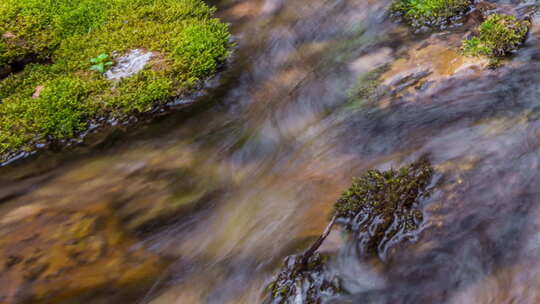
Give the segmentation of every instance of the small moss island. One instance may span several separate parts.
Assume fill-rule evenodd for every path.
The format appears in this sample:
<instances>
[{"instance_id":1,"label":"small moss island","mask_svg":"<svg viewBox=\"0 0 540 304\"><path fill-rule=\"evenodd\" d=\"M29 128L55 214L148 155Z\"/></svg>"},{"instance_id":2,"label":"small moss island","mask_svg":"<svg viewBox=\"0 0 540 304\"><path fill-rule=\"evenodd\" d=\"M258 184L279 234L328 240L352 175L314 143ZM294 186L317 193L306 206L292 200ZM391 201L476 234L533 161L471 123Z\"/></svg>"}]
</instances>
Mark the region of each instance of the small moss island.
<instances>
[{"instance_id":1,"label":"small moss island","mask_svg":"<svg viewBox=\"0 0 540 304\"><path fill-rule=\"evenodd\" d=\"M517 50L521 44L525 41L528 32L532 22L525 20L518 20L515 16L498 14L493 14L488 16L484 22L480 24L477 30L477 36L464 40L462 48L465 54L472 56L485 56L491 58L503 57Z\"/></svg>"},{"instance_id":2,"label":"small moss island","mask_svg":"<svg viewBox=\"0 0 540 304\"><path fill-rule=\"evenodd\" d=\"M0 4L0 163L10 153L32 149L33 145L37 143L71 138L87 128L92 120L105 117L119 119L147 111L173 97L188 92L207 77L213 74L230 53L230 37L228 25L213 17L215 9L198 0L2 0ZM114 69L134 55L143 56L146 60L139 71L124 77L102 73Z\"/></svg>"},{"instance_id":3,"label":"small moss island","mask_svg":"<svg viewBox=\"0 0 540 304\"><path fill-rule=\"evenodd\" d=\"M393 14L401 18L406 23L414 28L427 27L443 27L449 25L456 18L469 11L473 1L467 0L396 0L392 5L390 9Z\"/></svg>"}]
</instances>

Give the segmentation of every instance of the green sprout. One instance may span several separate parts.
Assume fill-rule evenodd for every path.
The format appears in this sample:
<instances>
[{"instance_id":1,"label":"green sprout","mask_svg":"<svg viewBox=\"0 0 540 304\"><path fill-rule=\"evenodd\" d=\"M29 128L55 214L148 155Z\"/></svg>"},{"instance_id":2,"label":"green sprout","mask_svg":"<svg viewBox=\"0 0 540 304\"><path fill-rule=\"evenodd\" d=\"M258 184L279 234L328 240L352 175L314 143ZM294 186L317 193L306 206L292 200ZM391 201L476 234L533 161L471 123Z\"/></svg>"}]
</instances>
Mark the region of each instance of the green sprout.
<instances>
[{"instance_id":1,"label":"green sprout","mask_svg":"<svg viewBox=\"0 0 540 304\"><path fill-rule=\"evenodd\" d=\"M113 61L106 61L109 59L109 55L105 53L103 53L94 58L90 59L90 62L94 64L90 67L90 70L95 71L96 71L103 74L104 73L107 66L109 66L113 65Z\"/></svg>"}]
</instances>

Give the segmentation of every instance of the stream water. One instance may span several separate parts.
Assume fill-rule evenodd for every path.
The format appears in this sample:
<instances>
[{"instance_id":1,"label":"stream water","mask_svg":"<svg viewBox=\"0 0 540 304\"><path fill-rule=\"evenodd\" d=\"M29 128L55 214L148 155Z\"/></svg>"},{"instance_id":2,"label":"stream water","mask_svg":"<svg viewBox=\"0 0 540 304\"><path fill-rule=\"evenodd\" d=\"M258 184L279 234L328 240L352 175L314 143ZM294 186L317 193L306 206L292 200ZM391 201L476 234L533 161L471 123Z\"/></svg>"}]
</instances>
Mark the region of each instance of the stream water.
<instances>
[{"instance_id":1,"label":"stream water","mask_svg":"<svg viewBox=\"0 0 540 304\"><path fill-rule=\"evenodd\" d=\"M194 107L164 116L135 130L117 131L98 144L81 146L66 153L50 152L0 169L0 212L5 213L21 206L48 206L83 205L101 201L146 202L160 208L170 201L179 204L196 196L199 206L140 229L140 245L173 261L171 265L139 299L139 303L260 303L262 291L285 256L300 251L324 230L337 197L350 185L351 179L368 169L396 167L427 155L436 169L437 189L423 207L424 221L413 245L388 260L384 267L359 261L353 253L341 255L333 268L347 278L346 287L350 294L338 303L540 303L540 65L540 45L534 32L513 61L527 63L448 80L429 93L421 94L414 100L396 97L389 106L360 106L349 103L348 92L360 74L370 69L370 63L393 59L419 37L387 19L384 0L248 0L218 2L220 16L231 23L238 45L231 63Z\"/></svg>"}]
</instances>

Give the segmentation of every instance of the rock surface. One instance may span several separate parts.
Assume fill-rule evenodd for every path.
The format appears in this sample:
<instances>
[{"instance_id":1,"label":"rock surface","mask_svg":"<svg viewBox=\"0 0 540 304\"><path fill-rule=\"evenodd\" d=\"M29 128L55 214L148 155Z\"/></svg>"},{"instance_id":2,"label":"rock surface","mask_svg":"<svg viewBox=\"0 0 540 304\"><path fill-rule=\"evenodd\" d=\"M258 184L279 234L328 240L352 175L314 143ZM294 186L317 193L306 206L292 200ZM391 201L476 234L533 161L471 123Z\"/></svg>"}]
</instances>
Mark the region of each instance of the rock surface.
<instances>
[{"instance_id":1,"label":"rock surface","mask_svg":"<svg viewBox=\"0 0 540 304\"><path fill-rule=\"evenodd\" d=\"M148 286L162 271L166 263L157 256L142 249L133 247L136 241L121 229L119 220L112 214L110 209L102 205L95 205L91 209L76 211L47 208L30 210L23 219L6 223L0 226L0 296L0 303L84 303L106 295L110 298L121 299L129 293L135 291L144 292Z\"/></svg>"},{"instance_id":2,"label":"rock surface","mask_svg":"<svg viewBox=\"0 0 540 304\"><path fill-rule=\"evenodd\" d=\"M122 56L117 59L117 64L109 70L104 74L109 80L117 80L129 77L136 74L144 68L149 62L153 58L153 53L138 49L135 49Z\"/></svg>"}]
</instances>

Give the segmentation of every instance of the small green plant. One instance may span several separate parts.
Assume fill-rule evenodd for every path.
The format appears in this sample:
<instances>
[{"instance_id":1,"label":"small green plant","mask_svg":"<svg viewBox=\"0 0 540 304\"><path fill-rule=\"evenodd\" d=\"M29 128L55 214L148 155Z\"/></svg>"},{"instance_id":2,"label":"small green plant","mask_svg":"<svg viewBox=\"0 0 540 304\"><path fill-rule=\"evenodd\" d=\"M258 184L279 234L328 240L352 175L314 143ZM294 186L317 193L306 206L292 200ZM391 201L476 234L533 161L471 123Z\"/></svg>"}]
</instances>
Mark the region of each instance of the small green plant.
<instances>
[{"instance_id":1,"label":"small green plant","mask_svg":"<svg viewBox=\"0 0 540 304\"><path fill-rule=\"evenodd\" d=\"M472 0L395 0L391 7L391 11L396 15L402 18L404 22L413 27L420 27L424 26L433 27L441 27L446 25L456 18L468 11L472 3Z\"/></svg>"},{"instance_id":2,"label":"small green plant","mask_svg":"<svg viewBox=\"0 0 540 304\"><path fill-rule=\"evenodd\" d=\"M105 53L103 53L94 58L90 59L90 62L94 64L90 67L90 70L96 71L100 73L104 73L107 66L109 66L113 65L113 61L108 61L109 57L109 55Z\"/></svg>"},{"instance_id":3,"label":"small green plant","mask_svg":"<svg viewBox=\"0 0 540 304\"><path fill-rule=\"evenodd\" d=\"M466 55L475 56L485 56L494 59L498 57L503 57L516 50L524 41L531 25L530 21L524 20L518 20L515 16L498 14L491 14L479 27L477 36L467 39L462 42L462 50Z\"/></svg>"}]
</instances>

